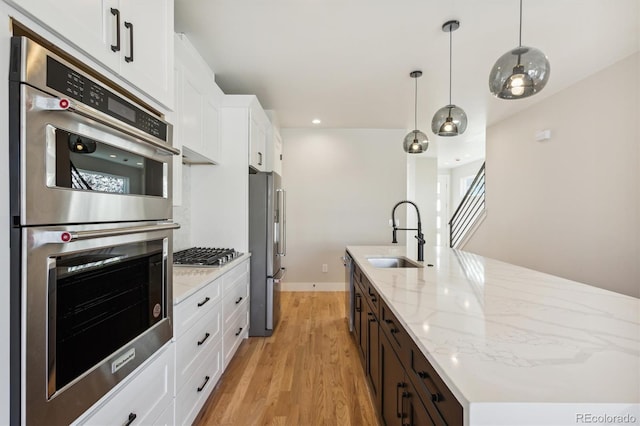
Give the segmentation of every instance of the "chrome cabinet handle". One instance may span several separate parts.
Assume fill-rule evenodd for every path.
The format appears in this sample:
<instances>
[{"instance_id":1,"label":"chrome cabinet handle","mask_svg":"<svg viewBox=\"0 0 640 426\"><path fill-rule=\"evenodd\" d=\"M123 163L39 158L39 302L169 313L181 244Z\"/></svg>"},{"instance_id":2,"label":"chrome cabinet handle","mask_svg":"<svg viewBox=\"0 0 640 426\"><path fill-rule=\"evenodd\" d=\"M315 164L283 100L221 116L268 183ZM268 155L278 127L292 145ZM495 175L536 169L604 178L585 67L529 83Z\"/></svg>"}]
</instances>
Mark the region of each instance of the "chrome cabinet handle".
<instances>
[{"instance_id":1,"label":"chrome cabinet handle","mask_svg":"<svg viewBox=\"0 0 640 426\"><path fill-rule=\"evenodd\" d=\"M124 27L128 29L129 29L130 37L129 39L130 51L129 50L130 55L124 58L126 62L130 63L134 61L134 31L133 24L130 22L126 22L125 20Z\"/></svg>"},{"instance_id":2,"label":"chrome cabinet handle","mask_svg":"<svg viewBox=\"0 0 640 426\"><path fill-rule=\"evenodd\" d=\"M262 166L263 160L263 154L260 152L258 152L258 158L259 156L258 165Z\"/></svg>"},{"instance_id":3,"label":"chrome cabinet handle","mask_svg":"<svg viewBox=\"0 0 640 426\"><path fill-rule=\"evenodd\" d=\"M113 16L115 16L116 22L116 43L115 45L111 45L111 49L114 53L120 51L121 47L120 26L120 12L118 9L112 8L111 7L110 11Z\"/></svg>"}]
</instances>

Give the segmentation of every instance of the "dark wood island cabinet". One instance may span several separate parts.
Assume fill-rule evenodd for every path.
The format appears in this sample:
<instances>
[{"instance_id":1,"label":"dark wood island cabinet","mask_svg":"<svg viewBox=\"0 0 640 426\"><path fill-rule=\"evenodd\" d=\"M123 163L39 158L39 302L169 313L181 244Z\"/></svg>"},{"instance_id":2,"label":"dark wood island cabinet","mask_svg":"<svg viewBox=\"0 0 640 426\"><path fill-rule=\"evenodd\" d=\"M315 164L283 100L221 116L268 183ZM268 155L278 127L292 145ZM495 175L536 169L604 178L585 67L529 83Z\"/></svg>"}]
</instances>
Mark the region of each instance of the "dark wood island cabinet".
<instances>
[{"instance_id":1,"label":"dark wood island cabinet","mask_svg":"<svg viewBox=\"0 0 640 426\"><path fill-rule=\"evenodd\" d=\"M353 271L354 285L354 327L353 334L361 356L361 360L380 419L387 426L417 426L440 425L458 426L463 424L463 412L462 407L418 348L386 303L361 269L358 264L354 263Z\"/></svg>"}]
</instances>

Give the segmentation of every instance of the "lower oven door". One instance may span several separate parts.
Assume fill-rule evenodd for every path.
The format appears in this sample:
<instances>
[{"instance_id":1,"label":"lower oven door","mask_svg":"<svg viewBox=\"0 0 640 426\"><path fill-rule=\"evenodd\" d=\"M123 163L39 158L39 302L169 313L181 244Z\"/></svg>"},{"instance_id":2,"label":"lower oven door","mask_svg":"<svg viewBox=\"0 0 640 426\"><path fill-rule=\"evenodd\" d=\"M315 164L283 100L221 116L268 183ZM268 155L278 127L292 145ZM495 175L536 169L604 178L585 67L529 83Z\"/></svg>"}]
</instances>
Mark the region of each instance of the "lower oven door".
<instances>
[{"instance_id":1,"label":"lower oven door","mask_svg":"<svg viewBox=\"0 0 640 426\"><path fill-rule=\"evenodd\" d=\"M74 420L172 338L172 229L179 225L170 223L141 222L137 223L22 228L22 276L23 402L25 424L67 424Z\"/></svg>"}]
</instances>

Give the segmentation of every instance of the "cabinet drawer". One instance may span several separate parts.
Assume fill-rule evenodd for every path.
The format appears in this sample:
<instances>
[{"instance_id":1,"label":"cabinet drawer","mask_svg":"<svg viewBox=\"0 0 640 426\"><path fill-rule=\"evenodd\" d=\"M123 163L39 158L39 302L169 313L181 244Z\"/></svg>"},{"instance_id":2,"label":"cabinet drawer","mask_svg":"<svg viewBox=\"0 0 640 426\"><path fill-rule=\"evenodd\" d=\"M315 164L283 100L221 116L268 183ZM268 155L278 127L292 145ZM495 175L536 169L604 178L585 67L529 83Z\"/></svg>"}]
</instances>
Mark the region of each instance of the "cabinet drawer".
<instances>
[{"instance_id":1,"label":"cabinet drawer","mask_svg":"<svg viewBox=\"0 0 640 426\"><path fill-rule=\"evenodd\" d=\"M176 344L176 393L180 392L186 381L193 373L196 368L211 350L222 341L221 320L221 307L219 302L202 317L200 322L192 327L182 336L177 336Z\"/></svg>"},{"instance_id":2,"label":"cabinet drawer","mask_svg":"<svg viewBox=\"0 0 640 426\"><path fill-rule=\"evenodd\" d=\"M179 336L185 333L187 329L200 320L221 298L221 285L222 281L220 278L213 281L195 293L174 306L174 335Z\"/></svg>"},{"instance_id":3,"label":"cabinet drawer","mask_svg":"<svg viewBox=\"0 0 640 426\"><path fill-rule=\"evenodd\" d=\"M385 302L381 300L380 305L380 326L386 335L387 335L392 346L403 363L409 358L409 343L411 340L406 331L396 317L391 311Z\"/></svg>"},{"instance_id":4,"label":"cabinet drawer","mask_svg":"<svg viewBox=\"0 0 640 426\"><path fill-rule=\"evenodd\" d=\"M248 259L242 263L235 267L230 271L223 275L224 285L223 291L226 296L229 290L243 282L246 287L249 281L249 264Z\"/></svg>"},{"instance_id":5,"label":"cabinet drawer","mask_svg":"<svg viewBox=\"0 0 640 426\"><path fill-rule=\"evenodd\" d=\"M176 396L175 425L186 425L191 424L204 404L214 388L222 373L222 356L220 343L217 343L206 356L203 361L189 378L180 392Z\"/></svg>"},{"instance_id":6,"label":"cabinet drawer","mask_svg":"<svg viewBox=\"0 0 640 426\"><path fill-rule=\"evenodd\" d=\"M243 338L247 336L248 314L246 307L249 305L243 304L242 310L239 311L224 328L223 344L224 366L225 369L241 342Z\"/></svg>"},{"instance_id":7,"label":"cabinet drawer","mask_svg":"<svg viewBox=\"0 0 640 426\"><path fill-rule=\"evenodd\" d=\"M150 363L145 366L132 380L128 382L116 393L97 409L77 424L83 425L97 425L124 424L133 418L132 425L145 424L153 424L162 415L164 411L173 401L174 360L173 349L170 345L162 349L162 353Z\"/></svg>"},{"instance_id":8,"label":"cabinet drawer","mask_svg":"<svg viewBox=\"0 0 640 426\"><path fill-rule=\"evenodd\" d=\"M222 313L224 320L225 330L229 323L239 310L244 307L246 310L248 295L248 287L243 279L244 278L239 278L234 287L230 287L227 293L225 293L222 306Z\"/></svg>"},{"instance_id":9,"label":"cabinet drawer","mask_svg":"<svg viewBox=\"0 0 640 426\"><path fill-rule=\"evenodd\" d=\"M434 406L437 410L437 413L432 413L433 419L438 418L448 425L458 425L463 423L463 408L416 345L412 341L409 350L409 361L407 365L407 371L409 376L422 400L424 401L430 412L434 411L430 405Z\"/></svg>"}]
</instances>

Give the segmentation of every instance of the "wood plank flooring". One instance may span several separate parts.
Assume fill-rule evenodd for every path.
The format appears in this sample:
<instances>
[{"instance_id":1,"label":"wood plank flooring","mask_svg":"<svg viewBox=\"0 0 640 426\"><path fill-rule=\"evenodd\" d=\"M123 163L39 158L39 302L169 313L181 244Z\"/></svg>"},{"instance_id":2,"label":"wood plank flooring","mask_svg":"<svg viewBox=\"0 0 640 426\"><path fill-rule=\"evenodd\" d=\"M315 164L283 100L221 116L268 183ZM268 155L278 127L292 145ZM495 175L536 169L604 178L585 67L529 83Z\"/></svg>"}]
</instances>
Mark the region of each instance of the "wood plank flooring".
<instances>
[{"instance_id":1,"label":"wood plank flooring","mask_svg":"<svg viewBox=\"0 0 640 426\"><path fill-rule=\"evenodd\" d=\"M281 321L273 336L268 338L251 337L242 343L202 412L197 425L231 425L235 426L256 425L290 425L294 426L331 425L361 425L374 426L379 424L355 343L348 331L344 313L344 292L282 292L281 297Z\"/></svg>"}]
</instances>

